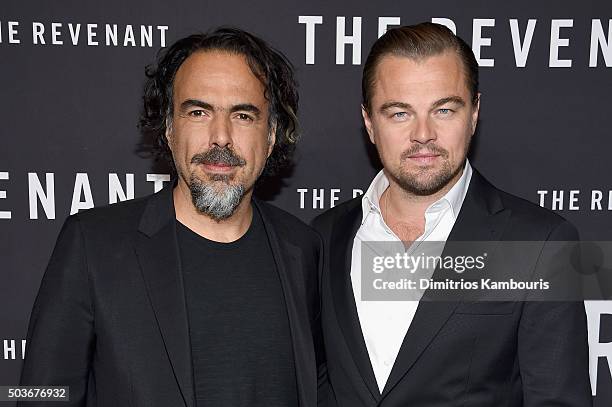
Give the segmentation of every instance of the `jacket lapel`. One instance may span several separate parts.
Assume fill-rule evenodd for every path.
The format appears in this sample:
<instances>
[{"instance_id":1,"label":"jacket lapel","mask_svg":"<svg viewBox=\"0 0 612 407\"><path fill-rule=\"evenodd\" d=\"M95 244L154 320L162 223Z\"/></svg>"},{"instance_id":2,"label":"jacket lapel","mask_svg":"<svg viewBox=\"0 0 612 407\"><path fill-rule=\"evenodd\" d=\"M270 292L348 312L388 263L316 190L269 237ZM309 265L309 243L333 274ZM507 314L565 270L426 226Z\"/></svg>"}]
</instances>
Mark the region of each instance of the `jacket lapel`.
<instances>
[{"instance_id":1,"label":"jacket lapel","mask_svg":"<svg viewBox=\"0 0 612 407\"><path fill-rule=\"evenodd\" d=\"M176 232L174 208L172 194L173 187L170 183L166 188L149 198L139 226L139 235L136 241L135 249L150 300L165 347L170 362L186 406L194 407L194 395L189 332L184 290Z\"/></svg>"},{"instance_id":2,"label":"jacket lapel","mask_svg":"<svg viewBox=\"0 0 612 407\"><path fill-rule=\"evenodd\" d=\"M340 217L334 225L331 235L330 244L330 282L335 311L339 325L343 333L344 338L358 370L365 384L375 401L381 397L363 336L357 311L350 275L353 240L359 228L362 217L361 200L355 200L357 204L353 208L347 209L347 213Z\"/></svg>"},{"instance_id":3,"label":"jacket lapel","mask_svg":"<svg viewBox=\"0 0 612 407\"><path fill-rule=\"evenodd\" d=\"M312 336L306 297L306 289L302 273L301 252L299 248L291 244L285 239L280 239L277 233L279 225L274 224L273 217L269 215L265 204L253 199L253 203L260 212L275 262L285 300L291 334L299 399L299 406L316 406L315 392L310 389L317 389L317 379L314 368L316 357L313 349Z\"/></svg>"},{"instance_id":4,"label":"jacket lapel","mask_svg":"<svg viewBox=\"0 0 612 407\"><path fill-rule=\"evenodd\" d=\"M460 212L447 241L493 241L498 240L509 218L510 210L504 209L498 191L475 170L474 170L467 193ZM398 383L414 364L452 314L458 303L457 301L444 301L420 301L417 310L405 337L383 392L382 396L385 397Z\"/></svg>"}]
</instances>

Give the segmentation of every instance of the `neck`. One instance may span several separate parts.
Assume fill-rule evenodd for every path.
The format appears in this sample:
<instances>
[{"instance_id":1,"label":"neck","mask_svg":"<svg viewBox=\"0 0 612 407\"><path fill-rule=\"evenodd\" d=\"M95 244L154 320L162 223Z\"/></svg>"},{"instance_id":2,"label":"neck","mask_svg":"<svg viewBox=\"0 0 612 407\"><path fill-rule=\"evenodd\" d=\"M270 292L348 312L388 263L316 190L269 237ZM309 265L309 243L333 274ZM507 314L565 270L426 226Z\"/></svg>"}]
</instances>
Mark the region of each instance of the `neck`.
<instances>
[{"instance_id":1,"label":"neck","mask_svg":"<svg viewBox=\"0 0 612 407\"><path fill-rule=\"evenodd\" d=\"M198 211L192 202L191 193L187 185L179 179L179 181L173 192L173 197L176 219L184 225L199 235L207 239L218 242L228 243L237 240L244 235L250 226L253 212L251 204L252 189L247 192L234 212L229 218L222 220L215 220L209 216Z\"/></svg>"}]
</instances>

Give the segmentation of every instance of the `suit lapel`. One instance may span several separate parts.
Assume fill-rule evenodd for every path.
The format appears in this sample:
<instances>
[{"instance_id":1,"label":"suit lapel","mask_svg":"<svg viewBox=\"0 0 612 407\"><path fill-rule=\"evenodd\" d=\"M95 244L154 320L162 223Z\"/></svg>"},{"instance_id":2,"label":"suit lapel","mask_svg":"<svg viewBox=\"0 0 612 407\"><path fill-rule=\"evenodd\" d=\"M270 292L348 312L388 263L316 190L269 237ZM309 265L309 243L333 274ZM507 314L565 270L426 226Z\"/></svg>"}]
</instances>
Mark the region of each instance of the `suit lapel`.
<instances>
[{"instance_id":1,"label":"suit lapel","mask_svg":"<svg viewBox=\"0 0 612 407\"><path fill-rule=\"evenodd\" d=\"M179 252L176 233L174 208L172 197L172 185L169 185L149 199L139 226L139 233L135 249L149 297L164 344L169 359L186 406L194 407L194 397L189 330Z\"/></svg>"},{"instance_id":2,"label":"suit lapel","mask_svg":"<svg viewBox=\"0 0 612 407\"><path fill-rule=\"evenodd\" d=\"M312 396L316 394L310 389L315 389L317 385L317 379L314 367L316 356L313 349L311 327L309 319L309 312L307 308L306 289L302 273L303 269L300 249L290 243L285 239L280 239L277 233L278 228L274 225L273 217L269 215L266 206L254 199L253 203L260 212L277 269L286 305L293 347L296 378L298 386L299 406L312 406L316 404L316 399Z\"/></svg>"},{"instance_id":3,"label":"suit lapel","mask_svg":"<svg viewBox=\"0 0 612 407\"><path fill-rule=\"evenodd\" d=\"M338 219L333 228L330 241L330 281L335 310L338 322L343 333L345 341L361 376L372 397L377 400L381 397L363 336L357 310L350 275L353 240L359 228L362 217L361 200L355 200L359 204L347 210L346 214Z\"/></svg>"},{"instance_id":4,"label":"suit lapel","mask_svg":"<svg viewBox=\"0 0 612 407\"><path fill-rule=\"evenodd\" d=\"M511 211L504 209L498 191L483 178L478 172L474 170L468 191L457 219L447 241L497 241L504 229ZM414 364L452 314L458 303L457 301L437 301L420 301L417 310L405 337L383 392L382 396L385 397L398 383Z\"/></svg>"}]
</instances>

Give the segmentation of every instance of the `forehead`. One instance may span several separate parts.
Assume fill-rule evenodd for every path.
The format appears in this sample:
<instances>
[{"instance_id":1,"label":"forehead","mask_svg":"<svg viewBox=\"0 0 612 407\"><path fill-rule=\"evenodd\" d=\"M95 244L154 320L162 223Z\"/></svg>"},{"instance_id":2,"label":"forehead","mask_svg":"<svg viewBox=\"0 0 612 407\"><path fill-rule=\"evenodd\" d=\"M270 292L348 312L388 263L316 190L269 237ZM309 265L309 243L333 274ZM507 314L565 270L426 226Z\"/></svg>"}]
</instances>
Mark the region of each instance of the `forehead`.
<instances>
[{"instance_id":1,"label":"forehead","mask_svg":"<svg viewBox=\"0 0 612 407\"><path fill-rule=\"evenodd\" d=\"M173 87L175 101L191 98L202 99L208 102L212 102L214 98L243 98L237 103L243 103L247 101L254 103L265 103L264 93L265 89L258 77L253 74L244 56L222 51L197 51L188 57L179 68L175 76Z\"/></svg>"},{"instance_id":2,"label":"forehead","mask_svg":"<svg viewBox=\"0 0 612 407\"><path fill-rule=\"evenodd\" d=\"M424 58L418 60L406 57L390 55L382 58L376 69L373 86L373 103L382 103L391 100L413 103L434 101L450 96L462 96L467 102L470 98L463 65L458 55L452 52L447 52L442 54ZM406 99L417 98L417 100L408 100Z\"/></svg>"}]
</instances>

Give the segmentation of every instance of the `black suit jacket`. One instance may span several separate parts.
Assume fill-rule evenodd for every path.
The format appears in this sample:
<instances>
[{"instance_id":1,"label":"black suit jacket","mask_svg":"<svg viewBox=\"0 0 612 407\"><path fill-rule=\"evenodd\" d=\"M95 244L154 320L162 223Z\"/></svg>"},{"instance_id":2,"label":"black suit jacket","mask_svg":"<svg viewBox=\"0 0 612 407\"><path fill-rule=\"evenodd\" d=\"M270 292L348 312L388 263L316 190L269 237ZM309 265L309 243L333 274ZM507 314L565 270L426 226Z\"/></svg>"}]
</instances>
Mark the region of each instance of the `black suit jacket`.
<instances>
[{"instance_id":1,"label":"black suit jacket","mask_svg":"<svg viewBox=\"0 0 612 407\"><path fill-rule=\"evenodd\" d=\"M361 198L356 198L321 215L312 223L323 237L325 263L322 281L322 320L329 378L334 401L341 407L382 406L445 406L509 406L590 406L592 402L588 373L588 352L586 320L583 302L502 302L472 303L456 301L437 302L420 301L382 394L378 389L361 330L349 274L353 241L362 219ZM576 230L558 215L495 188L474 170L464 203L449 237L450 241L525 241L576 240Z\"/></svg>"},{"instance_id":2,"label":"black suit jacket","mask_svg":"<svg viewBox=\"0 0 612 407\"><path fill-rule=\"evenodd\" d=\"M27 339L27 349L21 381L21 385L61 385L70 387L70 402L56 404L60 406L177 406L194 407L194 395L188 323L176 233L172 190L170 186L155 195L88 211L69 217L62 230L42 282L31 316ZM260 211L279 275L286 303L293 349L300 406L315 406L317 402L317 364L321 364L320 308L318 289L321 243L319 236L295 217L268 204L253 200ZM41 406L54 405L45 401ZM37 405L28 401L27 406Z\"/></svg>"}]
</instances>

